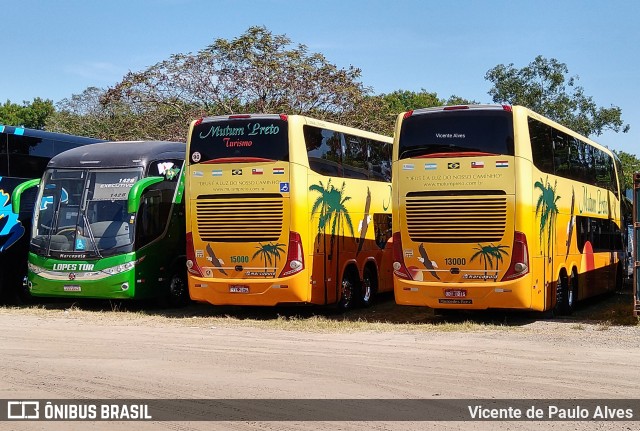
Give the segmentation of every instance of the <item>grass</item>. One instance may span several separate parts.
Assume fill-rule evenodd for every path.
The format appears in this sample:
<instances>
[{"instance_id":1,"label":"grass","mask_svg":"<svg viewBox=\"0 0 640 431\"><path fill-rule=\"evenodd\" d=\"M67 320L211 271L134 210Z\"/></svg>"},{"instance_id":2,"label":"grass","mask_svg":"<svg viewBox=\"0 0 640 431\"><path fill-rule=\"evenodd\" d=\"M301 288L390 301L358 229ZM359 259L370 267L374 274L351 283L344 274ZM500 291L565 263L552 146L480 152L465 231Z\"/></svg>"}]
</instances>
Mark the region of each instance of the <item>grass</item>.
<instances>
[{"instance_id":1,"label":"grass","mask_svg":"<svg viewBox=\"0 0 640 431\"><path fill-rule=\"evenodd\" d=\"M333 312L325 307L223 307L204 304L195 304L179 309L162 309L152 304L137 302L113 301L44 302L27 306L0 308L0 313L19 314L29 314L45 318L62 318L81 319L89 322L106 323L134 321L152 325L168 324L173 325L203 327L233 326L238 327L253 327L265 329L326 333L341 332L469 332L518 330L540 321L540 316L535 313L507 312L464 312L436 315L432 310L422 307L397 306L391 296L387 296L371 308L354 310L344 314ZM599 298L580 304L574 315L550 321L577 331L585 331L589 326L598 331L606 331L616 326L639 326L638 318L633 316L631 292L624 290L603 298Z\"/></svg>"}]
</instances>

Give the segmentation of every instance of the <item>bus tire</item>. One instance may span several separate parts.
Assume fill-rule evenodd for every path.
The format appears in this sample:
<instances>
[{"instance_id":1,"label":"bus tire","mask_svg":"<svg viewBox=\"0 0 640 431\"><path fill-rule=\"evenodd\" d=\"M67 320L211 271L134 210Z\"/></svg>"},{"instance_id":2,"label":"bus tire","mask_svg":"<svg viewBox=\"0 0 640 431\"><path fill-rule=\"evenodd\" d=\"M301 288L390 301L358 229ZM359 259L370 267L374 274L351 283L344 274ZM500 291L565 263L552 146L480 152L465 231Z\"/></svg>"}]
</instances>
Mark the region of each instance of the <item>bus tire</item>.
<instances>
[{"instance_id":1,"label":"bus tire","mask_svg":"<svg viewBox=\"0 0 640 431\"><path fill-rule=\"evenodd\" d=\"M352 309L354 306L359 280L357 272L350 268L346 268L343 274L340 285L340 297L337 306L338 310L342 312Z\"/></svg>"},{"instance_id":2,"label":"bus tire","mask_svg":"<svg viewBox=\"0 0 640 431\"><path fill-rule=\"evenodd\" d=\"M168 306L173 307L181 307L186 305L190 299L186 278L183 274L177 273L172 276L169 285L169 290L166 302Z\"/></svg>"},{"instance_id":3,"label":"bus tire","mask_svg":"<svg viewBox=\"0 0 640 431\"><path fill-rule=\"evenodd\" d=\"M568 314L569 281L565 272L561 272L556 283L555 302L552 308L551 313L552 316L557 316L564 315Z\"/></svg>"},{"instance_id":4,"label":"bus tire","mask_svg":"<svg viewBox=\"0 0 640 431\"><path fill-rule=\"evenodd\" d=\"M359 293L360 295L360 304L364 307L369 307L374 303L378 288L378 281L375 269L373 269L371 265L366 265L363 271L363 276L361 285Z\"/></svg>"}]
</instances>

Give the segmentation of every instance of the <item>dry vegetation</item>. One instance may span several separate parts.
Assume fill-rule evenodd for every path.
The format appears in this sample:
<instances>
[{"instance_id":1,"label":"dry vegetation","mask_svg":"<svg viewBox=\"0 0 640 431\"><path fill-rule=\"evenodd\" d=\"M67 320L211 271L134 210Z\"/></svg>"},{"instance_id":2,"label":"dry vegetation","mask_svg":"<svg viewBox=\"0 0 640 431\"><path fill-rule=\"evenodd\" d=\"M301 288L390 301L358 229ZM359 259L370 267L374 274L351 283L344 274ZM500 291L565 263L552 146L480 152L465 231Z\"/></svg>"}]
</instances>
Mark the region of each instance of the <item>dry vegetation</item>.
<instances>
[{"instance_id":1,"label":"dry vegetation","mask_svg":"<svg viewBox=\"0 0 640 431\"><path fill-rule=\"evenodd\" d=\"M241 326L269 329L316 332L347 332L370 331L378 332L401 331L437 332L454 331L517 331L530 329L531 325L541 322L557 322L570 323L569 329L576 331L596 330L603 331L622 326L638 326L638 320L632 313L632 294L629 288L608 296L594 299L580 305L572 316L553 319L545 319L537 313L507 312L463 312L438 315L428 308L399 306L394 303L391 296L382 297L372 308L355 310L342 315L324 307L288 307L284 308L240 307L217 307L206 304L195 304L179 309L162 309L152 304L139 302L107 301L86 301L76 302L44 301L29 305L0 308L0 314L29 314L46 318L68 318L105 323L138 321L150 325L171 325L200 327Z\"/></svg>"}]
</instances>

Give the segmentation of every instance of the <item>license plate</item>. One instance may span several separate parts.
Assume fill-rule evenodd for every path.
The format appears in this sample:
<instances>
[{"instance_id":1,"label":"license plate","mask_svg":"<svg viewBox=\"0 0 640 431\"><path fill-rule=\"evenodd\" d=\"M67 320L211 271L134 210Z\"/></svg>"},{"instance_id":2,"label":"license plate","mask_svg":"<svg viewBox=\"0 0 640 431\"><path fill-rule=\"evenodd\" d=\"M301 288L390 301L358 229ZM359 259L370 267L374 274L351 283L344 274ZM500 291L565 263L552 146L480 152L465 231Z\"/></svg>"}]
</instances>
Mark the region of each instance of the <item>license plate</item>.
<instances>
[{"instance_id":1,"label":"license plate","mask_svg":"<svg viewBox=\"0 0 640 431\"><path fill-rule=\"evenodd\" d=\"M249 287L247 286L238 285L234 285L229 287L229 292L232 293L249 293Z\"/></svg>"},{"instance_id":2,"label":"license plate","mask_svg":"<svg viewBox=\"0 0 640 431\"><path fill-rule=\"evenodd\" d=\"M81 286L77 285L65 285L63 288L64 291L69 292L80 292L81 290Z\"/></svg>"},{"instance_id":3,"label":"license plate","mask_svg":"<svg viewBox=\"0 0 640 431\"><path fill-rule=\"evenodd\" d=\"M444 291L445 297L465 298L467 294L467 291L463 289L447 289Z\"/></svg>"}]
</instances>

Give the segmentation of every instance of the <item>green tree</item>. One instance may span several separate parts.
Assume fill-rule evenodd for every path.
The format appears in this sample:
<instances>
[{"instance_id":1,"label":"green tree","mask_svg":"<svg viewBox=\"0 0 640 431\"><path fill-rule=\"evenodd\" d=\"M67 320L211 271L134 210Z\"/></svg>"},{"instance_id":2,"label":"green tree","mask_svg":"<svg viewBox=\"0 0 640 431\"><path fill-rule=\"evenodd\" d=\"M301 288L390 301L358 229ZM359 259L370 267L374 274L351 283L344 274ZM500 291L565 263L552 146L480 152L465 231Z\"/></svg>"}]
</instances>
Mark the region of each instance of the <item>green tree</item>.
<instances>
[{"instance_id":1,"label":"green tree","mask_svg":"<svg viewBox=\"0 0 640 431\"><path fill-rule=\"evenodd\" d=\"M525 106L562 124L586 136L602 134L606 130L627 132L630 125L624 125L621 116L621 109L613 105L609 108L597 107L591 96L586 96L582 87L577 84L579 76L567 76L568 70L567 65L555 59L547 59L542 56L538 56L530 64L520 69L515 68L513 63L506 65L500 64L491 69L486 74L484 78L494 84L489 92L494 102Z\"/></svg>"},{"instance_id":2,"label":"green tree","mask_svg":"<svg viewBox=\"0 0 640 431\"><path fill-rule=\"evenodd\" d=\"M389 136L393 135L396 119L399 113L415 109L450 105L479 103L453 95L447 99L439 98L437 93L422 89L418 92L403 90L397 90L390 93L364 97L354 112L346 112L339 121L345 124Z\"/></svg>"},{"instance_id":3,"label":"green tree","mask_svg":"<svg viewBox=\"0 0 640 431\"><path fill-rule=\"evenodd\" d=\"M293 45L287 36L273 34L264 27L255 26L233 40L216 39L214 43L196 53L177 54L142 71L128 73L122 80L99 97L99 123L109 125L101 128L117 135L134 134L139 137L152 137L160 139L185 140L189 120L205 115L233 114L241 112L307 114L322 119L335 120L345 113L354 111L358 102L371 91L359 82L361 70L352 66L342 69L329 62L321 53L311 53L304 44ZM78 114L76 106L66 106L65 111ZM58 117L63 120L72 118Z\"/></svg>"},{"instance_id":4,"label":"green tree","mask_svg":"<svg viewBox=\"0 0 640 431\"><path fill-rule=\"evenodd\" d=\"M640 160L635 155L627 153L623 151L615 151L614 151L620 160L622 164L624 176L624 186L625 190L633 188L633 174L636 172L640 172Z\"/></svg>"},{"instance_id":5,"label":"green tree","mask_svg":"<svg viewBox=\"0 0 640 431\"><path fill-rule=\"evenodd\" d=\"M7 100L4 104L0 105L0 124L27 127L37 129L43 129L47 120L53 113L55 109L52 101L39 98L34 98L32 102L25 101L22 105L15 104Z\"/></svg>"},{"instance_id":6,"label":"green tree","mask_svg":"<svg viewBox=\"0 0 640 431\"><path fill-rule=\"evenodd\" d=\"M82 93L63 100L57 104L57 110L47 122L47 129L53 131L90 136L111 140L135 140L140 139L182 141L186 140L186 128L190 119L194 118L172 110L166 105L149 104L143 109L138 109L137 105L122 101L107 100L107 91L96 87L89 87Z\"/></svg>"}]
</instances>

